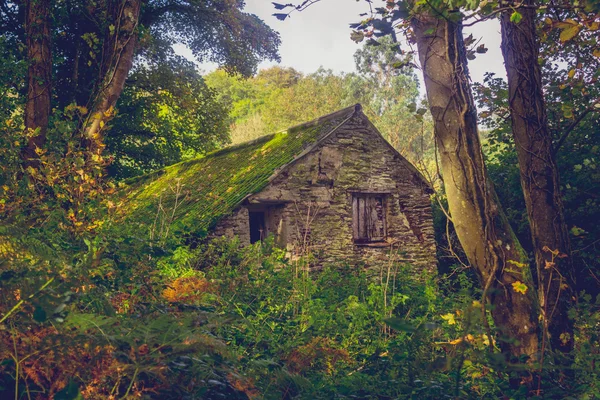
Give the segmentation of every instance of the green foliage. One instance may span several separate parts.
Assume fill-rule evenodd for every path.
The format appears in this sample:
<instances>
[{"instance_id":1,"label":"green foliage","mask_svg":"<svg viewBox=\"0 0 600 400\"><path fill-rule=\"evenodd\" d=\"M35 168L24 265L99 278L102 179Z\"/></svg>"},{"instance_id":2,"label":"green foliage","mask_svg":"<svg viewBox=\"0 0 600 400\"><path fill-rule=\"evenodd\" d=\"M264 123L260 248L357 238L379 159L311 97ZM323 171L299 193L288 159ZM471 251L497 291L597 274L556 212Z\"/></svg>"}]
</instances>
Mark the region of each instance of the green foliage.
<instances>
[{"instance_id":1,"label":"green foliage","mask_svg":"<svg viewBox=\"0 0 600 400\"><path fill-rule=\"evenodd\" d=\"M241 256L237 251L231 252L231 244L214 242L200 252L204 255L201 265L210 265L207 275L217 286L221 304L218 308L238 316L220 332L242 355L242 363L249 373L256 373L257 365L268 360L274 373L259 376L257 386L266 398L279 398L287 391L300 398L329 398L335 394L373 397L406 395L411 393L413 385L411 381L415 359L425 362L436 354L431 351L432 331L421 329L421 333L392 332L384 321L391 315L410 315L409 325L416 326L422 325L436 308L436 299L428 299L425 293L427 286L421 281L406 279L408 267L395 266L397 279L388 285L381 282L376 271L369 272L352 266L332 265L319 272L305 270L303 264L285 259L279 250L270 254L269 245L246 248ZM297 376L305 379L299 382Z\"/></svg>"},{"instance_id":2,"label":"green foliage","mask_svg":"<svg viewBox=\"0 0 600 400\"><path fill-rule=\"evenodd\" d=\"M193 158L220 147L228 141L227 109L217 101L215 92L208 88L192 63L177 60L149 67L139 65L129 76L119 104L119 112L113 121L105 139L108 151L115 157L109 168L109 174L121 178L141 175L184 160Z\"/></svg>"},{"instance_id":3,"label":"green foliage","mask_svg":"<svg viewBox=\"0 0 600 400\"><path fill-rule=\"evenodd\" d=\"M597 61L585 48L586 44L573 41L562 45L556 38L557 32L550 32L542 43L542 51L548 61L542 64L549 122L556 151L556 159L561 175L561 183L566 221L571 234L571 241L576 268L578 288L598 295L599 249L595 244L600 236L600 232L595 221L600 219L597 194L600 190L600 175L596 166L600 149L598 130L599 122L598 113L593 110L594 105L590 103L600 95L596 85L589 85L585 83L598 78ZM476 95L482 111L480 115L482 122L492 129L487 134L486 149L489 171L510 222L526 250L531 251L532 247L521 187L516 153L507 117L507 94L506 83L500 78L488 74L483 85L476 87ZM577 77L570 76L571 65L581 63ZM568 107L572 115L565 115L564 110ZM580 116L581 120L575 123L575 119Z\"/></svg>"},{"instance_id":4,"label":"green foliage","mask_svg":"<svg viewBox=\"0 0 600 400\"><path fill-rule=\"evenodd\" d=\"M73 152L73 146L104 147L104 132L93 139L80 137L92 114L101 102L100 97L110 94L99 129L105 131L109 128L107 120L118 115L107 138L108 149L116 159L110 171L114 176L125 177L141 174L215 149L229 140L225 121L226 108L214 101L214 93L207 88L192 63L176 55L172 45L188 45L197 61L214 61L229 72L249 76L255 72L257 64L263 59L278 60L279 36L257 17L243 12L244 3L222 0L209 2L172 0L132 1L141 12L131 43L135 45L133 60L116 47L121 33L119 23L124 2L112 0L101 2L85 0L74 2L50 2L51 65L40 67L52 72L50 104L51 123L50 130L61 134L57 137L48 136L42 151L60 157ZM24 22L26 3L2 1L0 8L0 47L3 64L0 68L0 107L2 111L0 126L5 129L4 121L9 120L17 130L25 130L19 124L24 112L24 104L28 91L24 74L29 62ZM132 64L135 68L127 81L122 101L118 102L122 90L118 84L114 91L107 87L109 82L127 75ZM5 147L24 147L27 139L23 137ZM117 74L113 69L120 61L120 69ZM43 125L38 133L44 133L47 127ZM66 143L63 138L70 136L72 140ZM30 114L42 111L27 110ZM10 115L3 115L7 108Z\"/></svg>"},{"instance_id":5,"label":"green foliage","mask_svg":"<svg viewBox=\"0 0 600 400\"><path fill-rule=\"evenodd\" d=\"M308 270L303 260L291 260L269 240L241 249L237 240L220 239L191 248L172 241L150 240L135 229L108 221L101 233L90 239L75 240L41 231L33 234L17 233L9 240L14 258L0 269L0 314L7 318L0 323L0 395L41 391L47 396L80 395L90 399L129 395L153 398L281 398L286 396L307 399L341 396L368 398L497 398L501 396L521 396L507 385L509 374L524 366L508 366L498 352L482 318L478 292L465 272L453 271L436 283L425 279L410 266L391 264L374 271L356 265L330 264L320 271ZM578 322L576 364L578 375L575 392L593 397L598 392L595 364L600 347L596 331L600 305L584 294L582 306L572 313ZM558 387L551 377L543 377L543 392L559 396Z\"/></svg>"},{"instance_id":6,"label":"green foliage","mask_svg":"<svg viewBox=\"0 0 600 400\"><path fill-rule=\"evenodd\" d=\"M291 68L273 67L259 72L255 77L245 80L237 76L229 76L223 71L218 70L209 74L205 78L208 85L217 91L220 101L231 107L230 117L232 141L238 143L252 139L357 103L361 103L366 114L386 139L403 155L421 169L433 167L433 147L431 122L423 107L415 114L418 95L417 81L409 62L397 57L397 46L387 39L382 39L380 46L365 46L354 54L358 73L335 75L332 71L320 69L311 74L303 75Z\"/></svg>"}]
</instances>

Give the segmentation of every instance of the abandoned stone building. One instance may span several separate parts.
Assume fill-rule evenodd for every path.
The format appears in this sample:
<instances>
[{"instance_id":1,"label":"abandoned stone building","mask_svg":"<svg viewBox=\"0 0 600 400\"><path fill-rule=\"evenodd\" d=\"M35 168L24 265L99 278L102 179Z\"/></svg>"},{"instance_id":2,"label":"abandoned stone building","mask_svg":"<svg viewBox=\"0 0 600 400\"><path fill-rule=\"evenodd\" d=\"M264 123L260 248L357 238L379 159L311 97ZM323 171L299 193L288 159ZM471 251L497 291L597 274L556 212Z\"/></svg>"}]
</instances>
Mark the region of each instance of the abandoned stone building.
<instances>
[{"instance_id":1,"label":"abandoned stone building","mask_svg":"<svg viewBox=\"0 0 600 400\"><path fill-rule=\"evenodd\" d=\"M291 256L310 252L318 264L343 261L370 266L396 260L431 270L435 269L435 246L430 198L431 188L419 172L386 141L363 113L359 104L272 135L217 151L199 159L181 163L141 178L133 185L128 197L137 215L147 215L137 220L155 236L164 234L167 228L170 234L209 238L220 236L236 237L245 245L260 241L271 235L277 245L288 250Z\"/></svg>"}]
</instances>

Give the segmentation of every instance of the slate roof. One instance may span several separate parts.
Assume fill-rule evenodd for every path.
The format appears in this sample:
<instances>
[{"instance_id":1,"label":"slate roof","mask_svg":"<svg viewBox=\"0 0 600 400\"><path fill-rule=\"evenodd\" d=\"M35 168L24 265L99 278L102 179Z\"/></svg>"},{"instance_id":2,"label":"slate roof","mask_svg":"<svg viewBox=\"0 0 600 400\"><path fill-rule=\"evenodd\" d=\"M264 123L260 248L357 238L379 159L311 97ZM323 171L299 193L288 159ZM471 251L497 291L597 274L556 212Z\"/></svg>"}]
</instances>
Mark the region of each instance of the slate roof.
<instances>
[{"instance_id":1,"label":"slate roof","mask_svg":"<svg viewBox=\"0 0 600 400\"><path fill-rule=\"evenodd\" d=\"M321 141L360 110L360 105L356 105L341 110L295 127L248 142L222 149L197 159L179 163L129 181L125 199L125 220L147 228L155 224L160 224L164 221L170 225L170 232L180 235L204 236L221 218L230 213L247 197L262 190L278 172L313 148Z\"/></svg>"}]
</instances>

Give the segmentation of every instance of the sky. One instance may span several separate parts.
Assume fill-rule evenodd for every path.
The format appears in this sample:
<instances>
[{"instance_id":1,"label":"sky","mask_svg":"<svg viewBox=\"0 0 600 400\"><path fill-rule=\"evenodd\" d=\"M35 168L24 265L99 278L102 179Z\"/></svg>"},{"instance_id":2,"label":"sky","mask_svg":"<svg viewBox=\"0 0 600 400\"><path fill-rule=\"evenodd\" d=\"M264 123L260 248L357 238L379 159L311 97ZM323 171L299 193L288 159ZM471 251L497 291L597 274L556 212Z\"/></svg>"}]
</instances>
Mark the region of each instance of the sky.
<instances>
[{"instance_id":1,"label":"sky","mask_svg":"<svg viewBox=\"0 0 600 400\"><path fill-rule=\"evenodd\" d=\"M367 2L360 0L322 0L301 12L294 12L285 21L281 21L271 15L276 12L270 0L246 0L245 11L256 15L281 34L281 45L280 49L281 63L271 62L260 63L260 69L275 65L294 68L304 73L311 73L321 67L332 70L336 73L355 71L353 54L361 46L351 40L349 23L361 21L360 13L368 12ZM483 82L484 72L493 72L502 77L506 74L500 47L500 26L498 21L488 21L465 29L465 35L472 33L475 39L480 39L489 50L486 54L478 55L476 59L469 62L470 76L474 82ZM217 67L212 64L201 64L200 69L204 72L209 72ZM177 48L179 52L191 58L191 53L183 48ZM418 72L421 90L423 93L422 75ZM378 0L373 0L376 6Z\"/></svg>"}]
</instances>

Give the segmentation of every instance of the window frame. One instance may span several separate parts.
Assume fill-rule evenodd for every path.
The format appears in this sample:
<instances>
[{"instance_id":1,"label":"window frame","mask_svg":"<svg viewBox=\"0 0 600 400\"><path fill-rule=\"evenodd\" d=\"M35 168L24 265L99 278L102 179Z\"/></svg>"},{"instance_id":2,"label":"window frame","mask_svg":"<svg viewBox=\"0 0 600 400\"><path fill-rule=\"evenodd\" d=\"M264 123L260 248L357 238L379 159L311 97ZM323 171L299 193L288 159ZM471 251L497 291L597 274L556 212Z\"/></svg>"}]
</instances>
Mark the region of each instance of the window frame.
<instances>
[{"instance_id":1,"label":"window frame","mask_svg":"<svg viewBox=\"0 0 600 400\"><path fill-rule=\"evenodd\" d=\"M274 218L281 218L285 227L286 219L280 214L287 203L288 202L276 201L262 201L252 203L248 202L245 206L248 212L248 236L251 244L258 242L263 242L269 235L273 234L281 246L285 246L287 242L287 233L282 232L282 236L279 236L278 228L275 228L273 224ZM252 214L262 214L261 218L255 218L254 223L260 220L258 228L260 238L258 240L252 241L253 237L252 233L253 229L253 221ZM281 230L285 230L284 226Z\"/></svg>"},{"instance_id":2,"label":"window frame","mask_svg":"<svg viewBox=\"0 0 600 400\"><path fill-rule=\"evenodd\" d=\"M388 233L388 224L387 220L388 204L390 193L388 192L360 191L351 191L352 233L354 243L359 245L364 244L377 243L381 243L386 241ZM368 200L380 202L381 206L381 213L382 235L383 236L369 237L369 229L365 227L365 236L360 235L361 227L367 224L367 220L366 203L370 202ZM362 198L363 208L364 206L362 213L363 215L361 219L360 203Z\"/></svg>"}]
</instances>

